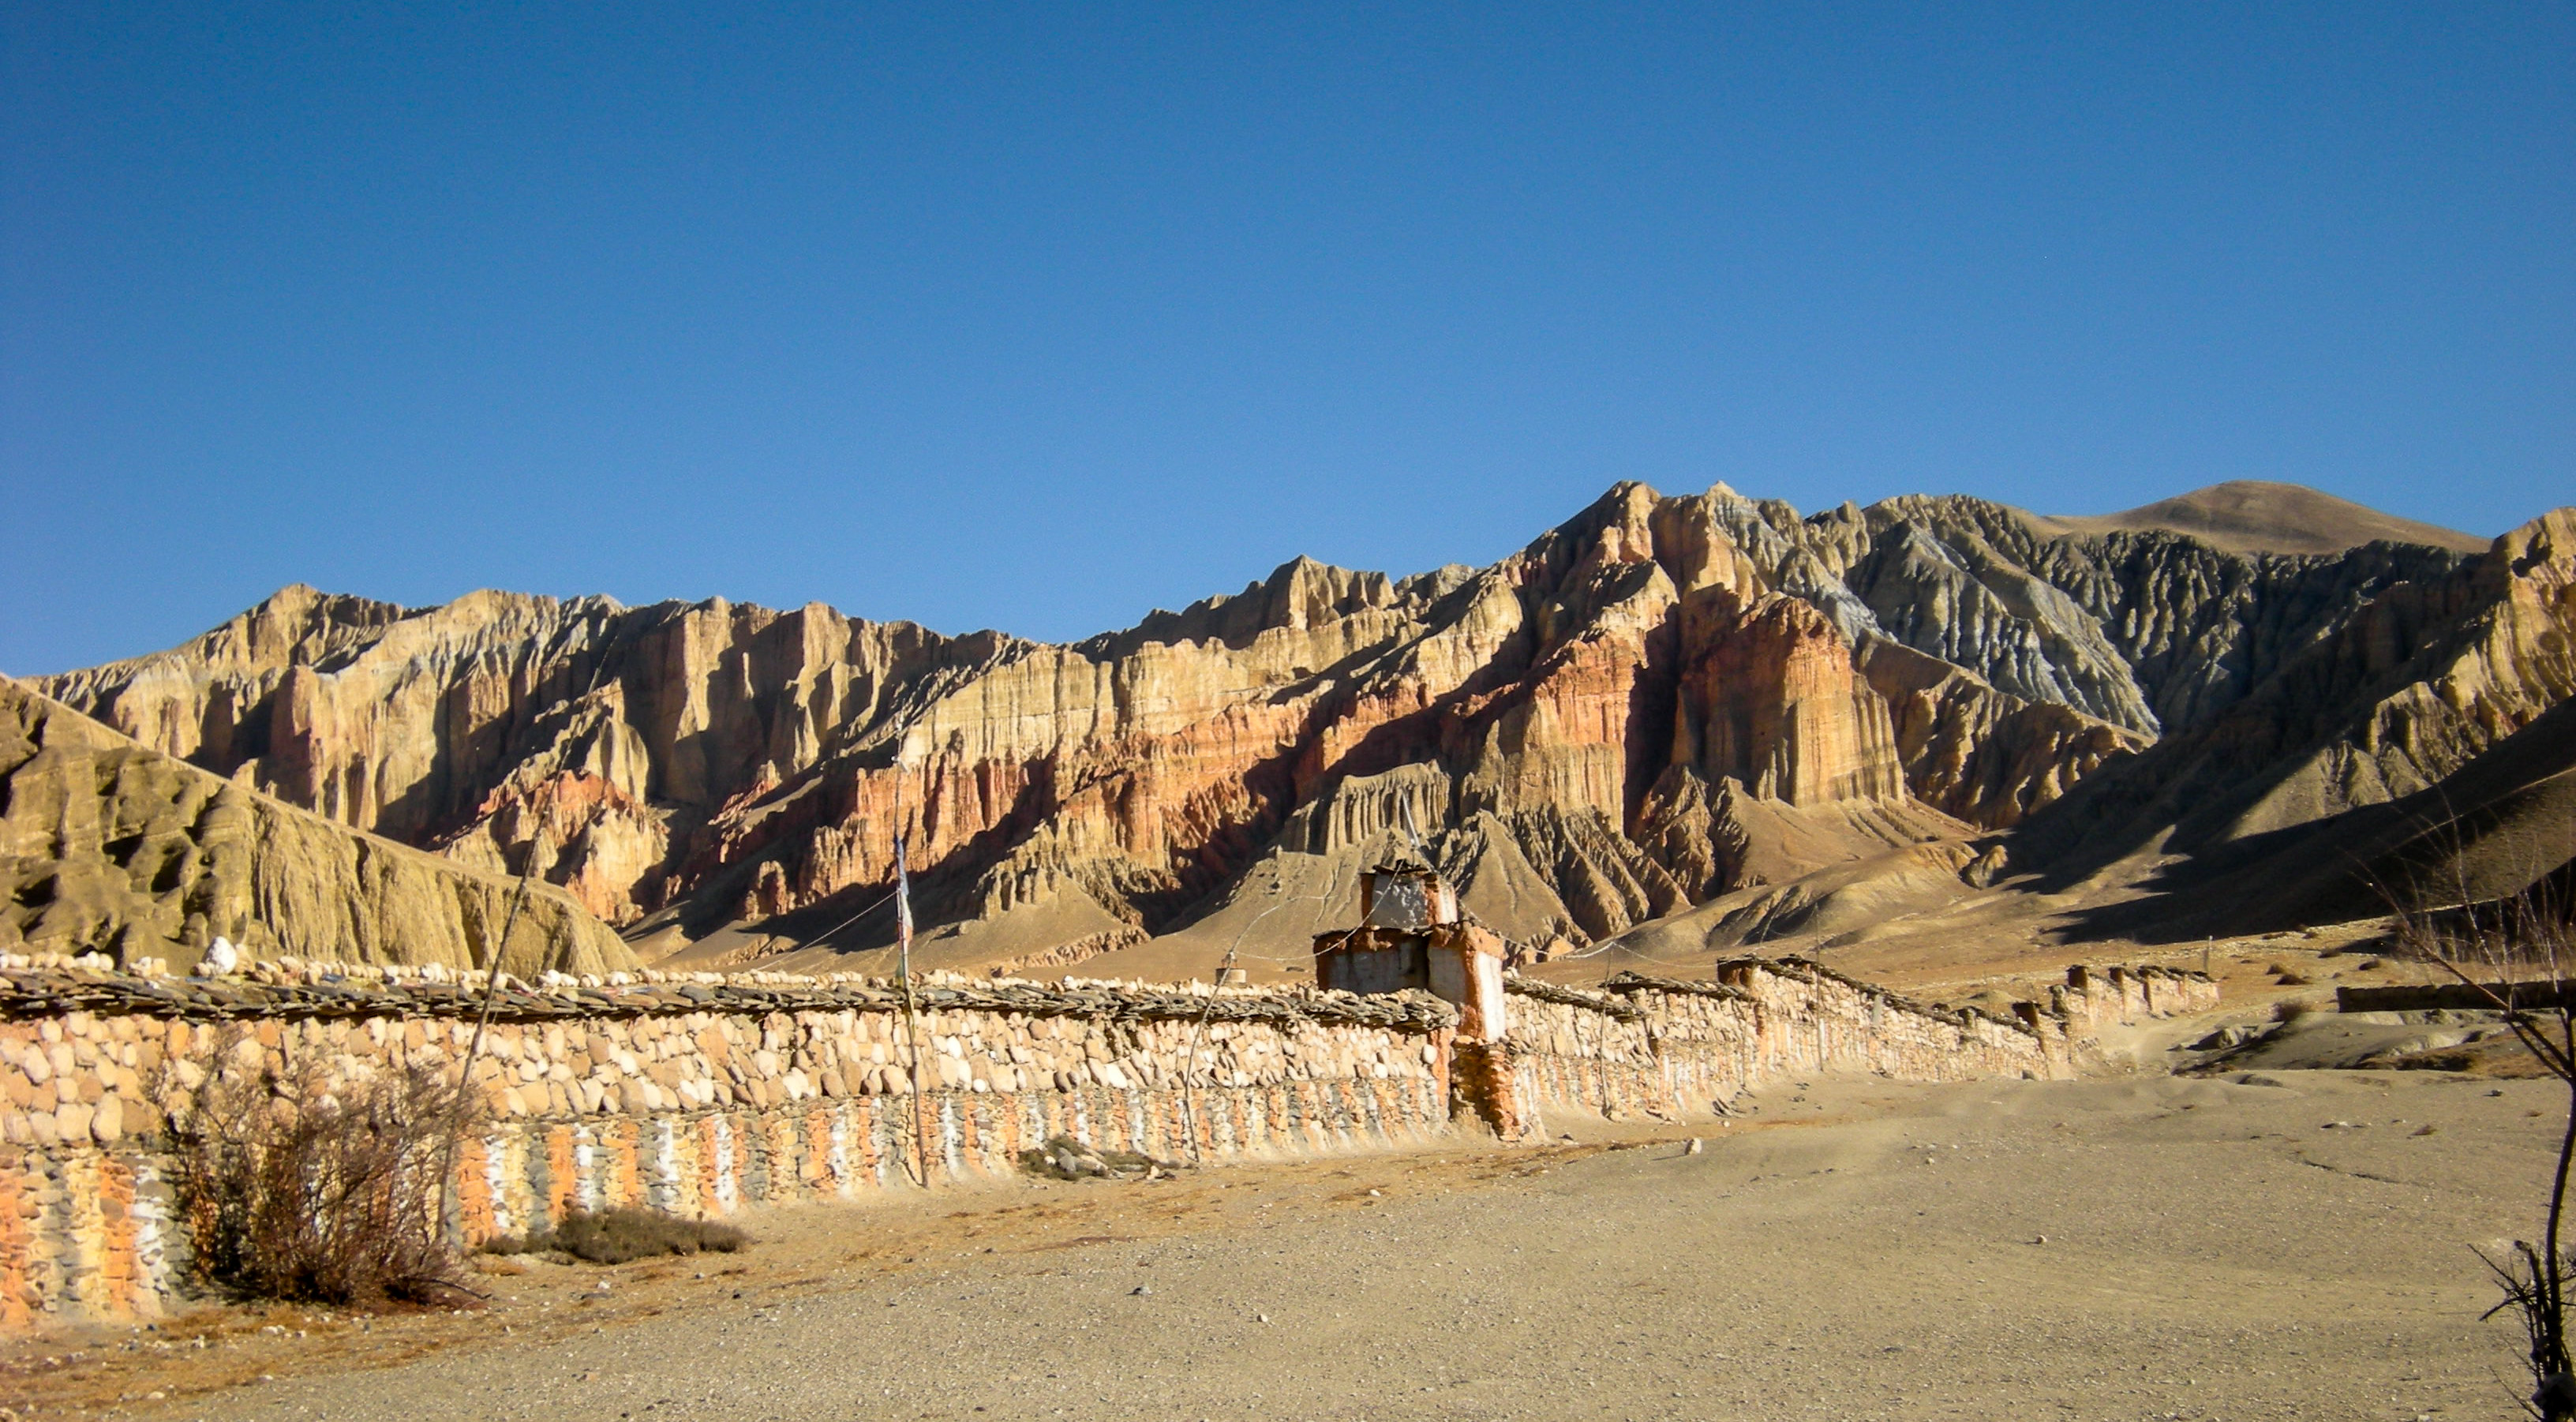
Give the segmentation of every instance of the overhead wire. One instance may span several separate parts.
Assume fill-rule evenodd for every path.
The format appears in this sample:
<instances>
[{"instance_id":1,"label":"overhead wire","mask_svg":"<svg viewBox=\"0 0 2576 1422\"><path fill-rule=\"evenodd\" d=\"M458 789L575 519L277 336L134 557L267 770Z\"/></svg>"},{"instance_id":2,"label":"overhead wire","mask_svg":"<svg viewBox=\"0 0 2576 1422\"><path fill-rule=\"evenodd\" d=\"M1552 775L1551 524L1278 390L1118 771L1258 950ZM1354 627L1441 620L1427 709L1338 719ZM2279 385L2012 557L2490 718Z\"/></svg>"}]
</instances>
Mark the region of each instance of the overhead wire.
<instances>
[{"instance_id":1,"label":"overhead wire","mask_svg":"<svg viewBox=\"0 0 2576 1422\"><path fill-rule=\"evenodd\" d=\"M791 948L783 951L790 953L796 952L820 942L895 899L900 891L900 887L890 890L877 900L855 912L832 927L798 942Z\"/></svg>"}]
</instances>

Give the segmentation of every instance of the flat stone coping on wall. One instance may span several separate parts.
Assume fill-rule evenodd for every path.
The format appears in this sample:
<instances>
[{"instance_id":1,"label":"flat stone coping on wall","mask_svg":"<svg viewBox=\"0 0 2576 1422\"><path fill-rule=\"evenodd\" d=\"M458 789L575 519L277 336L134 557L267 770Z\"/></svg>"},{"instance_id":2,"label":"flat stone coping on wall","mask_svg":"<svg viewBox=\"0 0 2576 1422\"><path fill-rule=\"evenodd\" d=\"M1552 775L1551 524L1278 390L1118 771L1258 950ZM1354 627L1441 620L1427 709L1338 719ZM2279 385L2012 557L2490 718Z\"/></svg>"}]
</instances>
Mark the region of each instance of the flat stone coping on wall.
<instances>
[{"instance_id":1,"label":"flat stone coping on wall","mask_svg":"<svg viewBox=\"0 0 2576 1422\"><path fill-rule=\"evenodd\" d=\"M1626 1023L1644 1019L1645 1012L1629 999L1645 992L1741 1001L1754 1001L1755 993L1729 982L1669 979L1622 971L1605 979L1597 988L1580 988L1510 974L1505 980L1505 991L1511 995L1592 1011ZM1719 971L1761 971L1793 980L1837 982L1864 996L1919 1014L1953 1022L1975 1009L1955 1009L1914 1002L1887 990L1845 976L1802 959L1792 957L1778 959L1738 958L1719 963ZM2014 1030L2029 1032L2026 1024L1977 1013Z\"/></svg>"},{"instance_id":2,"label":"flat stone coping on wall","mask_svg":"<svg viewBox=\"0 0 2576 1422\"><path fill-rule=\"evenodd\" d=\"M1973 1018L2018 1031L2036 1035L2033 1026L2017 1017L2003 1017L1976 1007L1925 1002L1840 972L1813 960L1792 955L1777 959L1741 958L1721 961L1716 968L1721 979L1750 968L1793 978L1837 984L1867 999L1877 1001L1892 1009L1964 1025Z\"/></svg>"},{"instance_id":3,"label":"flat stone coping on wall","mask_svg":"<svg viewBox=\"0 0 2576 1422\"><path fill-rule=\"evenodd\" d=\"M2003 1017L1975 1006L1928 1003L1848 975L1814 961L1793 955L1774 959L1746 957L1720 961L1715 967L1721 979L1746 970L1761 970L1784 976L1834 983L1891 1008L1962 1024L1973 1018L2029 1034L2034 1028L2018 1017ZM2081 985L2098 973L2106 984L2125 978L2203 985L2214 991L2217 979L2203 972L2150 965L2102 967L2071 965L2066 970L2070 987L2090 991ZM1702 989L1706 985L1674 984L1623 973L1621 977L1668 992ZM2016 1003L2046 1012L2048 1003Z\"/></svg>"},{"instance_id":4,"label":"flat stone coping on wall","mask_svg":"<svg viewBox=\"0 0 2576 1422\"><path fill-rule=\"evenodd\" d=\"M1535 980L1515 975L1506 975L1504 985L1507 994L1597 1012L1621 1021L1636 1021L1643 1017L1643 1011L1624 998L1602 990L1584 989Z\"/></svg>"},{"instance_id":5,"label":"flat stone coping on wall","mask_svg":"<svg viewBox=\"0 0 2576 1422\"><path fill-rule=\"evenodd\" d=\"M0 958L0 1020L24 1020L78 1012L217 1020L339 1018L385 1016L478 1018L490 995L492 1021L522 1023L705 1013L759 1015L781 1012L896 1011L906 1005L901 986L890 980L843 975L815 978L786 975L613 975L530 985L506 976L496 995L480 973L443 976L363 966L260 963L243 975L217 978L152 976L9 955ZM976 1011L1117 1021L1318 1022L1429 1032L1456 1026L1453 1006L1421 992L1365 996L1307 988L1212 988L1069 980L1059 985L940 976L916 979L914 998L924 1012Z\"/></svg>"},{"instance_id":6,"label":"flat stone coping on wall","mask_svg":"<svg viewBox=\"0 0 2576 1422\"><path fill-rule=\"evenodd\" d=\"M1750 1000L1754 995L1732 981L1756 971L1794 980L1836 984L1894 1010L1962 1025L1976 1019L2023 1034L2036 1035L2035 1027L2020 1018L2000 1016L1975 1006L1955 1006L1921 1001L1798 956L1776 958L1742 957L1718 961L1714 968L1721 981L1677 980L1623 971L1604 980L1597 989L1583 989L1516 976L1506 977L1506 992L1531 999L1592 1010L1622 1021L1638 1021L1645 1014L1627 998L1644 993ZM2144 966L2117 970L2129 976L2215 984L2215 980L2200 972ZM2045 1012L2047 1005L2034 1002L2032 1006ZM2087 968L2086 973L2107 971Z\"/></svg>"},{"instance_id":7,"label":"flat stone coping on wall","mask_svg":"<svg viewBox=\"0 0 2576 1422\"><path fill-rule=\"evenodd\" d=\"M905 1002L900 982L858 975L620 973L603 977L551 974L534 984L504 974L497 994L481 972L279 960L256 963L229 977L187 977L118 971L97 958L75 960L59 955L0 955L0 1020L23 1020L80 1012L210 1020L321 1019L379 1016L478 1017L488 1008L494 1022L521 1023L701 1013L760 1015L777 1012L901 1010ZM1458 1024L1456 1007L1419 991L1367 996L1312 988L1224 987L1068 979L1052 984L934 974L915 979L914 1001L925 1011L979 1011L1116 1020L1308 1021L1436 1032ZM1751 996L1739 983L1750 971L1836 984L1895 1009L1960 1023L1975 1018L2025 1033L2032 1025L1975 1008L1922 1002L1801 957L1723 959L1714 965L1718 981L1667 979L1622 971L1591 990L1509 975L1506 992L1634 1021L1643 1014L1628 998L1645 992L1727 998ZM2199 972L2148 966L2123 969L2128 976L2214 983ZM2366 992L2392 998L2427 989L2340 990L2348 1004Z\"/></svg>"}]
</instances>

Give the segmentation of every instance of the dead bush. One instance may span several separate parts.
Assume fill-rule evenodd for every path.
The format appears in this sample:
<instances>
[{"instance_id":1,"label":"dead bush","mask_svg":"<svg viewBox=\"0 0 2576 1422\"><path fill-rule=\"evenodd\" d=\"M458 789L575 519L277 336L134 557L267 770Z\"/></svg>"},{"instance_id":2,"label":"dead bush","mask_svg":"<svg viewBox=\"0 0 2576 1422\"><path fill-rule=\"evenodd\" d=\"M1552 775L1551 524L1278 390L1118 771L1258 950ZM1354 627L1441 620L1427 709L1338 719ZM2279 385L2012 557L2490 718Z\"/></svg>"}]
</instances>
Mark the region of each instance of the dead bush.
<instances>
[{"instance_id":1,"label":"dead bush","mask_svg":"<svg viewBox=\"0 0 2576 1422\"><path fill-rule=\"evenodd\" d=\"M2427 961L2500 1014L2520 1052L2490 1057L2481 1044L2422 1054L2428 1066L2554 1078L2569 1092L2539 1241L2515 1240L2510 1251L2478 1253L2504 1298L2483 1316L2510 1315L2525 1329L2528 1371L2535 1388L2523 1405L2526 1414L2543 1422L2576 1422L2576 1347L2571 1347L2569 1314L2576 1303L2576 1248L2569 1247L2569 1185L2576 1172L2576 829L2561 843L2542 838L2525 843L2520 889L2495 897L2477 893L2466 817L2427 826L2437 857L2381 890L2397 920L2391 956Z\"/></svg>"},{"instance_id":2,"label":"dead bush","mask_svg":"<svg viewBox=\"0 0 2576 1422\"><path fill-rule=\"evenodd\" d=\"M651 1210L631 1207L599 1212L569 1211L553 1230L527 1236L504 1236L485 1243L481 1249L491 1254L562 1253L596 1264L621 1264L638 1259L705 1252L732 1253L750 1243L749 1236L739 1228L711 1221L687 1219Z\"/></svg>"},{"instance_id":3,"label":"dead bush","mask_svg":"<svg viewBox=\"0 0 2576 1422\"><path fill-rule=\"evenodd\" d=\"M2282 1023L2293 1023L2319 1011L2318 1006L2311 1002L2296 1000L2285 1000L2276 1003L2271 1012L2275 1020Z\"/></svg>"},{"instance_id":4,"label":"dead bush","mask_svg":"<svg viewBox=\"0 0 2576 1422\"><path fill-rule=\"evenodd\" d=\"M434 1071L419 1069L332 1088L316 1064L283 1076L269 1071L252 1080L218 1074L173 1120L177 1186L192 1227L200 1270L213 1282L249 1296L352 1304L387 1301L448 1302L474 1293L461 1282L461 1261L437 1219L440 1183L453 1141L479 1123L476 1103Z\"/></svg>"}]
</instances>

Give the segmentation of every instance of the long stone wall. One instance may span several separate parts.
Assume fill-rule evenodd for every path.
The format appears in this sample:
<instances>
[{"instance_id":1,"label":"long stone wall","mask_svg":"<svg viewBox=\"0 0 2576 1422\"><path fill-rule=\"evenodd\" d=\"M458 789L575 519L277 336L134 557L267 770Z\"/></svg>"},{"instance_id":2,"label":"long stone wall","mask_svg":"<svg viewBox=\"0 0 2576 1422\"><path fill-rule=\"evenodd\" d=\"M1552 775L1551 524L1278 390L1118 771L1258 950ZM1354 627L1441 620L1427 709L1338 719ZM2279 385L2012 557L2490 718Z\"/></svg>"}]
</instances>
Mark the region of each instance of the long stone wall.
<instances>
[{"instance_id":1,"label":"long stone wall","mask_svg":"<svg viewBox=\"0 0 2576 1422\"><path fill-rule=\"evenodd\" d=\"M1762 1077L1846 1065L1916 1080L2071 1072L2078 1040L2131 1000L2075 985L2016 1022L1920 1005L1796 961L1730 963L1711 984L1620 978L1598 992L1514 981L1502 1042L1459 1041L1455 1009L1429 995L928 980L912 1027L893 986L865 978L627 974L491 986L481 975L282 961L225 980L140 975L0 955L0 1326L158 1314L191 1289L191 1253L173 1187L173 1128L215 1083L326 1093L411 1069L455 1079L477 1035L470 1081L487 1119L460 1147L449 1226L468 1241L545 1227L568 1210L635 1204L695 1216L766 1202L852 1198L911 1183L925 1155L933 1183L1009 1174L1019 1152L1059 1135L1167 1159L1368 1149L1441 1135L1463 1109L1516 1137L1545 1110L1703 1112ZM2210 985L2161 988L2169 1006ZM910 1045L918 1036L922 1092L915 1096ZM2137 986L2136 1011L2159 999Z\"/></svg>"},{"instance_id":2,"label":"long stone wall","mask_svg":"<svg viewBox=\"0 0 2576 1422\"><path fill-rule=\"evenodd\" d=\"M770 976L559 980L540 988L506 983L483 1024L484 981L445 974L287 962L224 981L135 976L0 959L0 1327L51 1316L121 1317L156 1313L188 1286L188 1251L168 1182L171 1129L215 1077L328 1092L415 1067L455 1074L483 1026L471 1077L490 1122L460 1152L451 1225L469 1241L545 1226L567 1209L639 1204L686 1214L723 1214L750 1203L853 1196L909 1181L925 1153L934 1182L1009 1173L1018 1152L1058 1135L1164 1158L1352 1149L1438 1134L1450 1123L1447 1043L1456 1013L1432 997L931 981L920 990L918 1028L908 1028L899 994L881 981ZM915 1103L908 1045L918 1031L923 1092Z\"/></svg>"},{"instance_id":3,"label":"long stone wall","mask_svg":"<svg viewBox=\"0 0 2576 1422\"><path fill-rule=\"evenodd\" d=\"M1719 964L1716 982L1682 982L1622 974L1593 991L1515 980L1510 983L1509 1031L1482 1067L1495 1114L1509 1132L1536 1131L1547 1110L1571 1109L1612 1115L1705 1113L1762 1079L1830 1070L1861 1070L1912 1082L1995 1077L2061 1078L2076 1074L2080 1050L2105 1024L2209 1010L2218 1004L2218 985L2204 975L2154 968L2073 968L2045 1002L2018 1003L2013 1019L1919 1002L1798 959L1744 959Z\"/></svg>"},{"instance_id":4,"label":"long stone wall","mask_svg":"<svg viewBox=\"0 0 2576 1422\"><path fill-rule=\"evenodd\" d=\"M2064 987L2052 987L2045 1011L2088 1037L2102 1025L2210 1011L2219 1005L2217 982L2203 973L2152 966L2095 968L2080 966L2068 968Z\"/></svg>"},{"instance_id":5,"label":"long stone wall","mask_svg":"<svg viewBox=\"0 0 2576 1422\"><path fill-rule=\"evenodd\" d=\"M1768 965L1740 970L1731 983L1685 984L1634 978L1613 981L1600 993L1515 994L1507 1043L1518 1100L1539 1111L1570 1108L1619 1116L1635 1113L1708 1114L1749 1086L1768 1078L1840 1069L1872 1071L1901 1080L2072 1075L2073 1061L2062 1033L2037 1031L1970 1012L1937 1015L1894 1005L1898 1000L1834 980Z\"/></svg>"}]
</instances>

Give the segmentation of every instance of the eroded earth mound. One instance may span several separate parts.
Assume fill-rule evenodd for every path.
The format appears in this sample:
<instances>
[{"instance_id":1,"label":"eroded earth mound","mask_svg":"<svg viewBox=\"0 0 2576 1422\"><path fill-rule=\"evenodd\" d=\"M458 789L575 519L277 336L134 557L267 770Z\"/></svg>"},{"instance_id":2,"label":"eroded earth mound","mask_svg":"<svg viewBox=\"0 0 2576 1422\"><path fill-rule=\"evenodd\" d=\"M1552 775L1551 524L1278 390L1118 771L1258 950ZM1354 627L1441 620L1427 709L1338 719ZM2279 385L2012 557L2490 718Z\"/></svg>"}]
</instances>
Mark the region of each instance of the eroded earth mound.
<instances>
[{"instance_id":1,"label":"eroded earth mound","mask_svg":"<svg viewBox=\"0 0 2576 1422\"><path fill-rule=\"evenodd\" d=\"M449 859L353 830L143 746L7 679L0 679L0 886L0 951L102 952L125 963L157 958L185 968L221 935L260 957L485 966L508 921L515 885ZM526 895L503 962L513 971L603 972L634 965L628 945L559 891L547 886Z\"/></svg>"}]
</instances>

